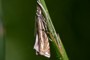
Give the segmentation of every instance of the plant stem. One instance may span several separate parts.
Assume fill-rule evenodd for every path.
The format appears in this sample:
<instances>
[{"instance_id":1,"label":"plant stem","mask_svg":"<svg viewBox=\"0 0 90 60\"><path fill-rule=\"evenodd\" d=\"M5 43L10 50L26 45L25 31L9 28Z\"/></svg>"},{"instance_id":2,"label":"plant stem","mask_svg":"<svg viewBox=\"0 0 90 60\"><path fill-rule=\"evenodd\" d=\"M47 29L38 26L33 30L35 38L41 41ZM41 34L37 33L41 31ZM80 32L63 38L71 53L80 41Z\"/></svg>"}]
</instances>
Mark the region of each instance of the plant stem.
<instances>
[{"instance_id":1,"label":"plant stem","mask_svg":"<svg viewBox=\"0 0 90 60\"><path fill-rule=\"evenodd\" d=\"M57 34L54 27L52 22L47 8L44 0L38 0L38 1L41 6L46 19L47 24L49 31L52 35L53 36L52 41L54 43L52 43L56 49L57 54L59 57L60 55L59 60L69 60L63 45L61 41L59 36ZM60 48L59 46L60 44ZM58 45L57 46L57 44L58 44Z\"/></svg>"}]
</instances>

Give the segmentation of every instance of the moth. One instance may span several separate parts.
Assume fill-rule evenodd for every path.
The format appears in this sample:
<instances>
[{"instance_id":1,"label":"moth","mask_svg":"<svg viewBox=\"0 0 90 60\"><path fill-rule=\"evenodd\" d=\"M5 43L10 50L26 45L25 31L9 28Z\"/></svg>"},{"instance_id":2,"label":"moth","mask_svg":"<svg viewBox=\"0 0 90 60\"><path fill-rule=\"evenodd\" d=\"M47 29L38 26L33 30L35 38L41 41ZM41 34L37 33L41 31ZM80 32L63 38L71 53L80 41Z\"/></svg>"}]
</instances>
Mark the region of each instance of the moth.
<instances>
[{"instance_id":1,"label":"moth","mask_svg":"<svg viewBox=\"0 0 90 60\"><path fill-rule=\"evenodd\" d=\"M37 6L36 19L36 25L35 23L36 27L36 30L35 28L36 32L36 39L35 43L34 48L36 51L37 56L38 54L41 55L45 56L46 57L50 58L50 46L48 36L46 32L44 31L48 30L47 27L46 19L45 18L42 12L42 10L39 4L37 2Z\"/></svg>"}]
</instances>

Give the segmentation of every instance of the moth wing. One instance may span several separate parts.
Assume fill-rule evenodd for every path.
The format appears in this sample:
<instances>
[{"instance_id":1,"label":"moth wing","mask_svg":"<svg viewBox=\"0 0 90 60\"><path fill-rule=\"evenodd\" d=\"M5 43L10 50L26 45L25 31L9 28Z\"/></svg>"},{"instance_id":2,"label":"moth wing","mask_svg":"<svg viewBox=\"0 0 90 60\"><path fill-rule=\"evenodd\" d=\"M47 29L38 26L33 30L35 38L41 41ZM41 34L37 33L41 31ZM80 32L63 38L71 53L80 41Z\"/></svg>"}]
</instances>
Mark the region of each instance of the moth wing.
<instances>
[{"instance_id":1,"label":"moth wing","mask_svg":"<svg viewBox=\"0 0 90 60\"><path fill-rule=\"evenodd\" d=\"M38 34L36 34L36 40L34 46L35 51L36 49L36 54L38 55L37 51L38 52L39 52L39 48L38 39Z\"/></svg>"}]
</instances>

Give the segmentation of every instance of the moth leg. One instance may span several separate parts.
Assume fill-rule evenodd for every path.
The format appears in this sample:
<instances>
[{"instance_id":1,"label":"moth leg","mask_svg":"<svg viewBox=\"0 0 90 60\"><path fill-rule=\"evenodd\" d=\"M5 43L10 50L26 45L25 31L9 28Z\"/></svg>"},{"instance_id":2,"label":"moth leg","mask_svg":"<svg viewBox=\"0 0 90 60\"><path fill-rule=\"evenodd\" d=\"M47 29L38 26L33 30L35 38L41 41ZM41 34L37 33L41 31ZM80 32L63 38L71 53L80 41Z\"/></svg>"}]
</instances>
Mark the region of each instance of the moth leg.
<instances>
[{"instance_id":1,"label":"moth leg","mask_svg":"<svg viewBox=\"0 0 90 60\"><path fill-rule=\"evenodd\" d=\"M51 41L53 40L51 38L47 38Z\"/></svg>"}]
</instances>

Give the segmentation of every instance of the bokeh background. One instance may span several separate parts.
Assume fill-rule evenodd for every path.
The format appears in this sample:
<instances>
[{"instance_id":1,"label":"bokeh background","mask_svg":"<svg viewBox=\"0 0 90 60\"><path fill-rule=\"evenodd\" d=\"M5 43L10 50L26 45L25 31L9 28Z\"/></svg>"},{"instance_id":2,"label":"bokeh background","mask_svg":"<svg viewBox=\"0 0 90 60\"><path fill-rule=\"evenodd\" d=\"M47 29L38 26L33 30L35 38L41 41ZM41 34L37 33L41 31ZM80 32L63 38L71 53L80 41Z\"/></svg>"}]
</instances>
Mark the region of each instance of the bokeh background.
<instances>
[{"instance_id":1,"label":"bokeh background","mask_svg":"<svg viewBox=\"0 0 90 60\"><path fill-rule=\"evenodd\" d=\"M35 30L35 20L36 4L36 0L0 0L1 5L0 6L2 6L3 18L0 20L2 20L5 33L4 34L4 39L1 41L0 42L0 44L3 48L4 49L0 48L0 52L2 52L3 53L0 55L1 59L4 53L4 56L5 60L38 60L55 60L53 50L52 51L52 57L49 59L46 58L41 56L37 56L35 53L35 49L34 51L33 47L35 40L34 32ZM67 53L70 60L88 60L90 59L89 55L90 56L89 52L90 52L89 46L90 44L90 12L90 1L88 0L45 0L53 23L57 32L60 36L61 38ZM2 41L3 44L1 44ZM1 12L1 8L0 10Z\"/></svg>"}]
</instances>

